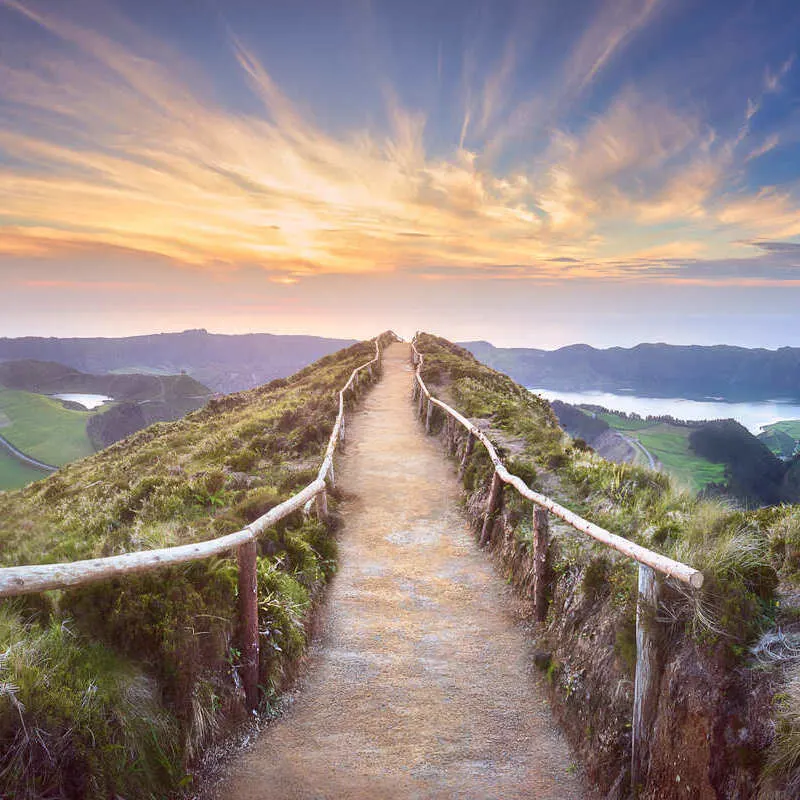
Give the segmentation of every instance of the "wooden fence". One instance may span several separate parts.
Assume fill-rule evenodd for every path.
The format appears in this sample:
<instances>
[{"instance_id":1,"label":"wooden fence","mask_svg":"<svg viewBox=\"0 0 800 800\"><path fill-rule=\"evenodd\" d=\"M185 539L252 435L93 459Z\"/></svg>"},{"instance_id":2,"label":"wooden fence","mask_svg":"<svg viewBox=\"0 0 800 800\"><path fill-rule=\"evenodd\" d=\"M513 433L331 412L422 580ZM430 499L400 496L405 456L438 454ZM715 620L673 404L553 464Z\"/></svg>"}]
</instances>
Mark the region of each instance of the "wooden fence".
<instances>
[{"instance_id":1,"label":"wooden fence","mask_svg":"<svg viewBox=\"0 0 800 800\"><path fill-rule=\"evenodd\" d=\"M242 633L240 674L249 708L256 708L258 700L259 643L258 638L257 557L257 536L280 520L301 509L310 512L313 503L320 518L327 517L327 483L334 485L334 454L339 443L345 436L345 395L359 385L362 372L371 376L382 361L379 336L375 341L375 355L373 359L354 369L345 385L338 393L338 412L317 477L303 489L284 502L276 506L241 530L209 541L145 551L129 552L120 555L72 562L0 568L0 598L80 586L97 581L203 559L235 549L239 568L239 607Z\"/></svg>"},{"instance_id":2,"label":"wooden fence","mask_svg":"<svg viewBox=\"0 0 800 800\"><path fill-rule=\"evenodd\" d=\"M501 506L503 484L511 485L521 496L533 502L533 584L534 614L537 621L544 622L547 613L546 570L549 542L549 526L548 517L550 513L605 545L638 562L639 566L636 624L637 657L635 675L632 735L631 785L634 791L645 782L649 760L649 740L657 706L660 675L656 633L654 626L659 599L659 583L656 578L656 572L684 583L696 590L703 585L703 574L698 570L641 546L588 521L548 497L533 490L520 478L507 470L486 434L453 408L432 396L421 376L423 357L416 348L416 336L411 345L412 363L416 366L412 397L418 402L419 416L425 420L426 432L430 433L435 407L468 431L459 469L462 475L477 440L484 446L494 466L494 470L480 537L481 546L489 541L495 518Z\"/></svg>"}]
</instances>

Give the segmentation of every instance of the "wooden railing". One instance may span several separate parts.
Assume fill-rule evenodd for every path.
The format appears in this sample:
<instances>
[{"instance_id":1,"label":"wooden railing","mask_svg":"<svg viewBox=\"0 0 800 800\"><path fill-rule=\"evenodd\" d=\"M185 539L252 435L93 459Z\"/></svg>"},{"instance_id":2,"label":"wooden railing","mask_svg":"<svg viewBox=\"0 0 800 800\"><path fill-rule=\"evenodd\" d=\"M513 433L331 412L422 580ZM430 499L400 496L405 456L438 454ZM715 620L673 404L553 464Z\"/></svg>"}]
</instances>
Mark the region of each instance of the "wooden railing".
<instances>
[{"instance_id":1,"label":"wooden railing","mask_svg":"<svg viewBox=\"0 0 800 800\"><path fill-rule=\"evenodd\" d=\"M501 507L503 484L511 485L521 496L533 502L533 590L534 614L537 621L544 622L547 611L546 573L549 542L549 513L605 545L638 562L639 566L636 624L637 659L635 673L632 742L631 786L636 790L645 780L649 758L649 741L657 704L660 673L656 647L657 637L654 627L659 600L659 587L655 572L680 581L697 591L703 585L704 575L698 570L641 546L586 520L548 497L533 490L520 478L510 473L502 462L488 436L457 411L432 395L420 375L424 357L416 348L416 336L411 344L412 363L416 367L412 398L418 402L419 416L425 419L426 432L431 433L434 408L438 408L450 419L464 427L468 433L461 458L459 471L462 476L477 440L484 446L494 466L494 471L479 541L482 546L489 542L496 517Z\"/></svg>"},{"instance_id":2,"label":"wooden railing","mask_svg":"<svg viewBox=\"0 0 800 800\"><path fill-rule=\"evenodd\" d=\"M145 551L130 552L114 556L72 562L0 568L0 598L80 586L98 581L203 559L236 549L239 569L239 600L242 632L240 673L249 708L255 708L258 701L259 644L258 639L257 556L256 537L285 517L301 509L309 512L313 503L321 520L327 516L327 483L335 484L333 458L338 444L345 437L345 394L358 385L363 371L371 376L381 361L380 336L375 341L375 355L373 359L355 368L338 394L338 412L317 477L298 493L270 510L239 531L209 541Z\"/></svg>"}]
</instances>

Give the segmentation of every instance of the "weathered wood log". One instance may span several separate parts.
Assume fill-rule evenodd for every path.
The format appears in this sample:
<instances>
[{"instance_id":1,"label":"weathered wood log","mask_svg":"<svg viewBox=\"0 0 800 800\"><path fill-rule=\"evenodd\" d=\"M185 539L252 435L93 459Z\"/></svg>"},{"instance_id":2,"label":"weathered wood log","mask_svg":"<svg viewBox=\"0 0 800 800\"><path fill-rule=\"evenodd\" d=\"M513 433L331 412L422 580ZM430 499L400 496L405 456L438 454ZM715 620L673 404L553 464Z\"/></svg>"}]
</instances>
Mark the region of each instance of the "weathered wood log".
<instances>
[{"instance_id":1,"label":"weathered wood log","mask_svg":"<svg viewBox=\"0 0 800 800\"><path fill-rule=\"evenodd\" d=\"M658 649L657 614L659 598L659 585L654 569L640 563L639 570L636 628L637 657L635 674L632 731L631 787L635 797L646 784L649 770L651 733L657 710L661 671Z\"/></svg>"},{"instance_id":2,"label":"weathered wood log","mask_svg":"<svg viewBox=\"0 0 800 800\"><path fill-rule=\"evenodd\" d=\"M473 432L469 431L465 445L463 455L460 463L458 475L459 475L459 479L463 479L469 459L473 452L476 439Z\"/></svg>"},{"instance_id":3,"label":"weathered wood log","mask_svg":"<svg viewBox=\"0 0 800 800\"><path fill-rule=\"evenodd\" d=\"M547 594L547 572L549 541L549 518L547 510L539 506L534 506L533 515L533 584L534 614L536 622L542 622L546 619L548 607Z\"/></svg>"},{"instance_id":4,"label":"weathered wood log","mask_svg":"<svg viewBox=\"0 0 800 800\"><path fill-rule=\"evenodd\" d=\"M502 503L502 499L503 483L497 471L494 472L491 485L479 543L482 548L489 541L496 513L500 510Z\"/></svg>"},{"instance_id":5,"label":"weathered wood log","mask_svg":"<svg viewBox=\"0 0 800 800\"><path fill-rule=\"evenodd\" d=\"M429 401L428 404L426 416L425 427L426 434L430 435L431 431L434 404Z\"/></svg>"},{"instance_id":6,"label":"weathered wood log","mask_svg":"<svg viewBox=\"0 0 800 800\"><path fill-rule=\"evenodd\" d=\"M202 559L215 555L224 554L253 539L264 530L275 525L280 519L303 508L304 504L325 488L324 481L317 479L298 493L269 511L240 531L209 541L152 550L132 552L114 556L64 563L0 568L0 597L5 597L71 587Z\"/></svg>"},{"instance_id":7,"label":"weathered wood log","mask_svg":"<svg viewBox=\"0 0 800 800\"><path fill-rule=\"evenodd\" d=\"M241 650L239 672L245 692L247 708L252 711L258 707L259 651L257 573L257 546L255 541L249 541L239 547L237 553L239 576L238 580Z\"/></svg>"},{"instance_id":8,"label":"weathered wood log","mask_svg":"<svg viewBox=\"0 0 800 800\"><path fill-rule=\"evenodd\" d=\"M446 420L448 424L448 435L447 439L448 443L448 452L451 457L456 455L458 449L457 432L457 423L448 415L446 415Z\"/></svg>"}]
</instances>

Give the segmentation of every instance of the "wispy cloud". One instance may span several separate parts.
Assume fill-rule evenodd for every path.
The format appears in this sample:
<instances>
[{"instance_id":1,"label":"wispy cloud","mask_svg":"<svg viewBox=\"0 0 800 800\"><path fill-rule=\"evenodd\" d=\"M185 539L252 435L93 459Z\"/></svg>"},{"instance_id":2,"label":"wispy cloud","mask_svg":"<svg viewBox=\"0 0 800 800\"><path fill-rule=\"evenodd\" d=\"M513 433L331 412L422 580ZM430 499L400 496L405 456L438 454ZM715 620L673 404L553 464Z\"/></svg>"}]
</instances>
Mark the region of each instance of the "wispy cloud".
<instances>
[{"instance_id":1,"label":"wispy cloud","mask_svg":"<svg viewBox=\"0 0 800 800\"><path fill-rule=\"evenodd\" d=\"M742 99L743 127L726 139L698 114L627 85L580 126L565 122L555 110L590 87L659 12L659 0L607 2L578 37L551 95L513 103L511 87L520 61L519 39L511 34L482 80L469 53L464 66L465 109L449 153L431 154L427 145L429 114L405 105L398 90L383 82L387 124L331 133L282 89L250 46L231 34L230 53L259 105L255 112L234 111L204 95L202 71L131 27L124 42L64 18L56 7L0 0L0 13L16 14L49 33L57 44L22 60L0 60L0 254L39 257L59 254L77 247L117 248L154 254L215 273L260 264L274 281L288 283L316 274L407 270L430 279L478 278L541 280L673 275L675 259L715 258L741 248L738 240L800 236L798 201L791 191L747 190L736 183L744 164L777 145L777 134L751 141L749 125L763 101ZM540 152L513 161L521 166L499 170L494 157L534 112L544 115L550 143ZM774 72L765 72L763 92L778 93L793 63L790 57ZM442 78L442 44L437 51L437 80Z\"/></svg>"}]
</instances>

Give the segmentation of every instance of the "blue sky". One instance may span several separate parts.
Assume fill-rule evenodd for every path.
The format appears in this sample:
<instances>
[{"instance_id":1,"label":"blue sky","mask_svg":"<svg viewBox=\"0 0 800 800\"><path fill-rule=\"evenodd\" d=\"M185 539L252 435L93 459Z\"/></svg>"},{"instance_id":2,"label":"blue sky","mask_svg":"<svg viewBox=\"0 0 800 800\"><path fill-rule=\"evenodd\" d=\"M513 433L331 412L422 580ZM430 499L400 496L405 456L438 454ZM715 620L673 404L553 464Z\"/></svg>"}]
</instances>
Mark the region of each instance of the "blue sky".
<instances>
[{"instance_id":1,"label":"blue sky","mask_svg":"<svg viewBox=\"0 0 800 800\"><path fill-rule=\"evenodd\" d=\"M800 345L800 3L651 0L511 2L311 2L87 0L0 0L0 277L0 334L108 335L201 326L224 331L267 330L365 336L380 328L432 329L452 337L548 347L582 340L604 346L649 340L765 346Z\"/></svg>"}]
</instances>

